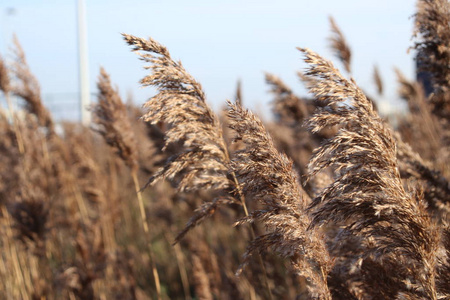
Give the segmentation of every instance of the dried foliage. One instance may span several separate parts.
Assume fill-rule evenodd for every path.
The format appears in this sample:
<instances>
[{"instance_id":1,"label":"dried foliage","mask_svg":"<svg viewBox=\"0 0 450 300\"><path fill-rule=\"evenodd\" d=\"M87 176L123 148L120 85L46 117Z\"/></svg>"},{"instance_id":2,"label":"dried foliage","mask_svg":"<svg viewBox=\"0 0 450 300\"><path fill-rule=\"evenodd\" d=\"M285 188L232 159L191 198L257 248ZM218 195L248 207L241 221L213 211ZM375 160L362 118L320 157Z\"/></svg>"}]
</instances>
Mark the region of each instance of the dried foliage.
<instances>
[{"instance_id":1,"label":"dried foliage","mask_svg":"<svg viewBox=\"0 0 450 300\"><path fill-rule=\"evenodd\" d=\"M263 209L255 211L237 223L261 221L265 226L267 233L256 238L250 246L245 255L246 259L255 251L262 252L267 248L272 248L282 256L290 259L295 273L305 278L308 284L309 299L331 299L326 282L326 276L330 267L330 261L321 236L316 230L306 230L310 222L306 209L309 198L302 190L295 172L292 168L292 162L284 155L277 151L273 142L259 119L249 111L243 110L239 104L233 104L229 102L229 110L230 126L237 134L236 139L244 142L245 148L237 152L233 160L232 169L236 174L245 194L257 200L263 204Z\"/></svg>"},{"instance_id":2,"label":"dried foliage","mask_svg":"<svg viewBox=\"0 0 450 300\"><path fill-rule=\"evenodd\" d=\"M450 100L448 93L450 78L450 71L448 67L450 64L450 3L446 0L420 0L417 4L417 13L415 16L415 30L414 34L417 40L414 47L418 52L417 57L420 70L430 73L432 83L434 88L434 94L431 98L434 108L434 112L440 117L448 120L450 117Z\"/></svg>"},{"instance_id":3,"label":"dried foliage","mask_svg":"<svg viewBox=\"0 0 450 300\"><path fill-rule=\"evenodd\" d=\"M163 151L172 146L177 145L177 150L157 172L149 179L147 186L154 183L158 180L166 178L172 181L180 192L189 192L205 190L217 192L212 201L205 202L190 220L183 231L178 235L177 240L207 217L211 216L220 205L225 204L238 203L235 198L224 195L222 191L229 189L234 186L234 182L227 176L228 170L229 155L222 134L221 126L217 117L206 103L205 96L201 86L184 68L180 62L175 62L166 48L151 38L147 40L124 34L124 39L143 60L151 65L144 68L151 70L151 75L147 76L140 81L143 86L155 86L159 93L147 101L143 106L148 112L142 117L144 121L154 124L162 123L167 124L168 129L165 133L165 143Z\"/></svg>"},{"instance_id":4,"label":"dried foliage","mask_svg":"<svg viewBox=\"0 0 450 300\"><path fill-rule=\"evenodd\" d=\"M415 29L414 36L416 40L414 47L417 51L416 57L418 68L425 76L430 78L432 89L432 93L429 97L433 113L438 117L439 123L442 129L440 137L444 146L438 154L441 159L439 163L447 165L444 171L445 176L450 176L450 169L447 162L450 158L450 98L449 94L450 78L450 71L448 67L450 64L450 3L446 0L420 0L417 4L417 12L415 16Z\"/></svg>"},{"instance_id":5,"label":"dried foliage","mask_svg":"<svg viewBox=\"0 0 450 300\"><path fill-rule=\"evenodd\" d=\"M308 69L299 75L309 90L309 98L297 96L279 77L267 73L266 78L273 101L273 122L263 121L242 106L242 93L239 81L234 102L218 117L208 106L201 85L172 57L166 48L151 38L147 40L124 34L125 40L148 66L149 74L140 83L156 88L156 94L144 104L144 110L122 102L107 73L101 68L98 84L98 104L93 108L95 119L94 131L78 123L54 123L40 96L39 84L30 71L22 49L16 41L15 60L7 65L0 55L0 89L8 101L10 94L20 96L26 103L23 111L0 112L0 248L0 299L162 299L221 299L225 300L298 299L450 299L449 281L450 267L450 194L448 154L448 76L449 4L445 1L420 0L416 17L416 44L420 65L431 74L434 92L427 98L420 84L407 80L399 71L400 96L407 101L409 111L397 118L397 133L377 113L373 103L352 80L346 79L332 64L310 50L302 49ZM333 33L332 46L350 74L350 50L334 21L330 19ZM375 83L381 95L382 84L375 70ZM150 177L147 188L139 192L140 184Z\"/></svg>"},{"instance_id":6,"label":"dried foliage","mask_svg":"<svg viewBox=\"0 0 450 300\"><path fill-rule=\"evenodd\" d=\"M442 174L442 173L433 168L429 162L425 162L409 145L402 141L401 137L395 134L396 141L398 146L397 153L399 164L399 168L402 178L410 179L412 178L416 180L418 185L423 188L424 198L428 205L428 210L441 222L449 219L450 215L450 186L449 182Z\"/></svg>"},{"instance_id":7,"label":"dried foliage","mask_svg":"<svg viewBox=\"0 0 450 300\"><path fill-rule=\"evenodd\" d=\"M311 159L309 166L311 176L328 167L334 168L334 182L322 191L321 195L314 199L311 207L314 211L313 225L317 226L331 222L343 226L345 234L355 235L367 250L360 254L361 259L368 258L398 266L396 274L404 285L398 283L395 293L396 297L411 297L437 299L437 293L435 283L436 254L439 243L438 231L426 213L421 195L408 193L404 190L398 169L396 154L396 144L392 134L374 110L372 105L355 83L344 78L332 64L310 50L298 48L304 55L309 68L305 74L318 80L317 84L308 88L320 101L326 102L327 106L319 110L309 121L310 131L317 131L326 126L342 124L337 135L318 148Z\"/></svg>"},{"instance_id":8,"label":"dried foliage","mask_svg":"<svg viewBox=\"0 0 450 300\"><path fill-rule=\"evenodd\" d=\"M236 102L242 105L243 103L242 88L242 84L241 80L238 80L236 89L235 100Z\"/></svg>"},{"instance_id":9,"label":"dried foliage","mask_svg":"<svg viewBox=\"0 0 450 300\"><path fill-rule=\"evenodd\" d=\"M227 152L221 134L220 125L217 117L207 105L205 101L205 96L200 85L183 67L181 63L173 61L167 49L152 39L147 40L124 34L125 39L145 62L152 63L145 69L150 69L152 74L142 79L141 84L145 86L155 86L160 92L143 105L149 111L143 116L143 120L152 124L167 123L169 127L166 133L165 149L176 142L182 145L179 153L169 159L165 167L160 169L150 180L149 184L161 178L177 179L177 186L179 191L187 191L205 189L223 189L228 187L230 183L226 176L227 168L225 164L227 160Z\"/></svg>"},{"instance_id":10,"label":"dried foliage","mask_svg":"<svg viewBox=\"0 0 450 300\"><path fill-rule=\"evenodd\" d=\"M295 122L296 124L301 126L301 124L306 117L313 111L313 107L306 102L306 101L295 96L292 90L278 77L270 73L266 73L265 78L266 82L270 85L271 89L270 92L274 94L275 98L273 102L274 112L278 118L284 122Z\"/></svg>"},{"instance_id":11,"label":"dried foliage","mask_svg":"<svg viewBox=\"0 0 450 300\"><path fill-rule=\"evenodd\" d=\"M383 94L383 82L380 74L379 71L378 67L375 65L374 69L373 78L376 85L378 94L381 95Z\"/></svg>"},{"instance_id":12,"label":"dried foliage","mask_svg":"<svg viewBox=\"0 0 450 300\"><path fill-rule=\"evenodd\" d=\"M35 115L41 126L48 128L49 132L53 134L54 128L53 121L49 112L43 105L41 95L39 82L31 72L26 59L25 54L17 38L14 39L15 49L15 60L12 66L12 72L17 82L12 88L12 93L22 98L26 103L25 107L28 112Z\"/></svg>"},{"instance_id":13,"label":"dried foliage","mask_svg":"<svg viewBox=\"0 0 450 300\"><path fill-rule=\"evenodd\" d=\"M97 86L99 90L98 103L93 109L94 117L94 122L99 125L100 128L96 130L98 132L104 137L106 142L115 149L126 164L131 170L136 171L138 167L137 160L137 142L133 133L126 108L121 99L117 91L112 86L110 77L105 70L101 68Z\"/></svg>"},{"instance_id":14,"label":"dried foliage","mask_svg":"<svg viewBox=\"0 0 450 300\"><path fill-rule=\"evenodd\" d=\"M345 69L348 73L351 73L351 52L350 48L347 43L343 34L337 25L333 17L330 16L329 19L331 27L332 35L330 38L331 46L332 50L334 50L336 57L339 58L344 65Z\"/></svg>"},{"instance_id":15,"label":"dried foliage","mask_svg":"<svg viewBox=\"0 0 450 300\"><path fill-rule=\"evenodd\" d=\"M10 83L9 72L4 59L1 55L0 57L0 90L4 92L2 93L8 94L11 88Z\"/></svg>"},{"instance_id":16,"label":"dried foliage","mask_svg":"<svg viewBox=\"0 0 450 300\"><path fill-rule=\"evenodd\" d=\"M442 146L441 141L441 130L438 119L432 114L430 105L427 102L425 98L425 93L421 85L417 82L412 82L405 78L406 77L398 69L396 72L399 84L399 94L408 104L410 114L406 117L410 119L407 119L402 120L399 126L401 131L409 130L411 135L408 139L407 142L411 144L420 155L429 160L433 159L437 152L438 153ZM416 143L415 140L423 140L428 139L428 143ZM405 138L409 136L402 134Z\"/></svg>"}]
</instances>

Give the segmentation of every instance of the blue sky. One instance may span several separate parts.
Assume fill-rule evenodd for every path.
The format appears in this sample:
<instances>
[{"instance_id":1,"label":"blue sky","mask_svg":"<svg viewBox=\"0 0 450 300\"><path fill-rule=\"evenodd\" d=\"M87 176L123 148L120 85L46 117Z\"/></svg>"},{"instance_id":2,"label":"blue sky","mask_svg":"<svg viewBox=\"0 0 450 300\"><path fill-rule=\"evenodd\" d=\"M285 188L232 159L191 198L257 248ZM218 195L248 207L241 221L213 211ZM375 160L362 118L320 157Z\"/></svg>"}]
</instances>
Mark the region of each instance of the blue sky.
<instances>
[{"instance_id":1,"label":"blue sky","mask_svg":"<svg viewBox=\"0 0 450 300\"><path fill-rule=\"evenodd\" d=\"M142 68L142 64L121 39L120 33L124 32L144 37L151 36L168 47L173 57L182 61L186 69L202 83L210 103L217 108L234 95L237 80L242 79L244 102L251 108L266 112L271 97L267 92L268 88L264 81L264 72L270 72L279 76L299 94L305 93L295 74L305 67L295 46L307 47L332 60L342 69L329 50L327 38L331 35L328 17L332 15L343 32L352 50L353 78L370 94L376 95L372 77L374 63L378 65L387 90L382 100L395 107L400 107L396 98L396 85L393 67L397 66L411 79L414 75L413 55L406 52L412 44L411 37L415 2L410 0L352 1L348 0L334 1L265 1L216 1L196 0L188 1L86 0L91 92L96 93L95 83L100 66L105 66L125 99L127 92L132 91L136 103L142 103L153 94L151 89L140 89L138 82L146 73ZM76 0L2 0L0 4L0 53L8 58L12 32L16 33L26 53L30 66L40 81L45 99L63 103L69 98L73 100L78 90L76 14ZM16 13L8 16L7 12L12 6Z\"/></svg>"}]
</instances>

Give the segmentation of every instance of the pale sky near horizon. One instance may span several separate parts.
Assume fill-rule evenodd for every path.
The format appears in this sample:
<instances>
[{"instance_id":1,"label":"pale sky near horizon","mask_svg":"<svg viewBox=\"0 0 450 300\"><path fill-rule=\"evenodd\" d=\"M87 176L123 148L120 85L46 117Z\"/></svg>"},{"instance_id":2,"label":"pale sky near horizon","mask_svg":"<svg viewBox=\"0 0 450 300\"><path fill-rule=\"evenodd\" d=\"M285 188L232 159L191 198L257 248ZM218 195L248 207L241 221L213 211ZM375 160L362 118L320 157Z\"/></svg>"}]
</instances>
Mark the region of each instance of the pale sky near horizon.
<instances>
[{"instance_id":1,"label":"pale sky near horizon","mask_svg":"<svg viewBox=\"0 0 450 300\"><path fill-rule=\"evenodd\" d=\"M398 66L408 78L414 78L414 67L413 54L406 51L412 44L413 16L415 9L415 1L407 0L389 1L385 0L375 1L346 0L336 1L266 1L216 1L196 0L188 1L86 0L91 93L96 94L95 84L100 65L105 67L118 87L124 99L131 90L136 103L142 103L154 93L151 89L141 89L138 82L146 73L142 68L143 64L122 40L120 33L124 32L143 37L151 36L167 47L174 58L180 59L187 70L203 85L210 103L216 108L234 96L238 78L242 81L244 102L253 109L266 112L271 98L264 80L264 72L269 72L281 77L294 91L303 96L305 92L296 76L297 71L304 69L300 54L295 47L308 47L334 62L339 69L343 69L329 48L330 27L328 17L332 15L344 34L352 50L352 62L353 76L359 85L370 95L376 96L373 80L373 67L377 63L387 91L381 100L395 107L400 107L396 94L397 85L393 68ZM65 99L76 99L78 86L76 11L76 0L0 0L0 54L8 58L12 34L16 33L23 47L32 70L40 82L44 99L64 103ZM14 8L14 14L10 14L10 8Z\"/></svg>"}]
</instances>

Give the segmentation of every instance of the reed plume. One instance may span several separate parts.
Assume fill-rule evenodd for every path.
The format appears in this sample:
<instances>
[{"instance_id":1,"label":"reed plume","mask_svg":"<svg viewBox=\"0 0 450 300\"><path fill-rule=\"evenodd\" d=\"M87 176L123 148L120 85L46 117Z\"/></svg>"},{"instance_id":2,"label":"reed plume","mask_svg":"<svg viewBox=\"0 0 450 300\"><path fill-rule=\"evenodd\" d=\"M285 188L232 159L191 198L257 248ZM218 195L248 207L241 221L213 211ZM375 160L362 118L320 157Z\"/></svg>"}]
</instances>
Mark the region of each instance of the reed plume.
<instances>
[{"instance_id":1,"label":"reed plume","mask_svg":"<svg viewBox=\"0 0 450 300\"><path fill-rule=\"evenodd\" d=\"M409 80L402 74L400 70L395 69L399 85L398 89L400 97L407 102L410 114L408 116L410 120L406 120L406 122L401 122L400 128L407 126L411 127L412 134L413 136L408 141L411 145L420 155L428 160L435 159L436 154L438 153L442 146L441 141L441 130L439 121L433 113L432 113L430 105L426 99L424 90L421 84L417 82L413 82ZM419 142L425 139L429 141L427 143Z\"/></svg>"},{"instance_id":2,"label":"reed plume","mask_svg":"<svg viewBox=\"0 0 450 300\"><path fill-rule=\"evenodd\" d=\"M123 33L125 40L141 58L150 65L144 68L151 70L151 75L144 77L141 81L142 86L155 86L159 93L148 100L143 106L149 111L143 116L143 120L152 124L165 123L168 127L166 134L164 150L174 144L179 146L178 150L149 180L146 186L150 185L161 179L169 179L176 187L178 192L191 192L208 191L211 200L207 200L198 208L185 227L176 238L176 243L191 229L213 214L222 204L237 204L242 206L247 217L248 211L244 195L234 173L229 171L230 156L223 135L221 125L218 118L209 107L206 102L206 98L201 86L184 68L181 62L174 61L166 48L151 38L147 40ZM272 297L263 263L260 258L261 265L269 299ZM251 235L255 236L252 228Z\"/></svg>"},{"instance_id":3,"label":"reed plume","mask_svg":"<svg viewBox=\"0 0 450 300\"><path fill-rule=\"evenodd\" d=\"M434 168L431 163L423 160L411 147L411 146L404 142L398 134L394 135L398 146L397 151L398 164L401 177L408 179L415 179L423 188L424 198L428 205L427 209L435 218L441 222L446 220L448 221L450 217L450 183L443 175L443 174Z\"/></svg>"},{"instance_id":4,"label":"reed plume","mask_svg":"<svg viewBox=\"0 0 450 300\"><path fill-rule=\"evenodd\" d=\"M310 299L331 299L326 282L326 277L330 267L330 261L322 239L317 230L306 230L311 221L306 213L309 198L301 188L296 174L292 168L292 162L285 155L278 152L271 137L267 133L261 121L249 111L242 109L241 105L228 102L229 110L230 126L236 133L236 140L241 140L245 144L245 148L236 152L232 165L232 169L236 174L245 195L259 201L264 206L262 209L251 212L249 216L241 220L237 224L248 222L261 221L265 226L267 233L256 238L249 247L245 255L245 263L253 252L262 252L268 248L272 248L283 257L290 259L295 273L306 279L308 292Z\"/></svg>"},{"instance_id":5,"label":"reed plume","mask_svg":"<svg viewBox=\"0 0 450 300\"><path fill-rule=\"evenodd\" d=\"M443 225L442 234L442 250L443 254L439 258L439 262L437 270L437 275L436 282L438 288L446 298L443 297L443 299L450 299L450 285L448 284L450 281L450 226L448 223Z\"/></svg>"},{"instance_id":6,"label":"reed plume","mask_svg":"<svg viewBox=\"0 0 450 300\"><path fill-rule=\"evenodd\" d=\"M53 121L49 112L44 106L42 102L40 87L39 83L35 76L32 73L27 63L25 54L17 38L14 38L15 52L15 60L12 66L12 71L17 80L17 84L13 85L12 89L12 93L22 98L26 103L25 107L28 112L35 115L39 123L39 125L47 128L50 134L54 134L54 126Z\"/></svg>"},{"instance_id":7,"label":"reed plume","mask_svg":"<svg viewBox=\"0 0 450 300\"><path fill-rule=\"evenodd\" d=\"M242 81L240 80L238 80L236 88L235 99L236 102L242 105L243 101L242 90Z\"/></svg>"},{"instance_id":8,"label":"reed plume","mask_svg":"<svg viewBox=\"0 0 450 300\"><path fill-rule=\"evenodd\" d=\"M316 150L308 166L311 177L328 167L334 168L334 182L322 191L321 195L315 198L311 206L313 213L312 225L317 226L332 222L343 227L345 233L357 236L367 249L360 257L397 265L400 271L392 276L399 276L402 283L396 286L396 297L403 298L413 297L432 299L437 299L435 280L436 254L439 242L437 230L427 214L420 193L408 194L403 187L398 168L395 139L374 110L372 104L354 82L344 78L332 64L310 50L298 48L305 56L305 61L309 66L305 74L315 79L317 83L309 86L309 91L320 101L324 102L327 106L318 110L308 123L310 129L313 133L327 126L340 124L341 128L336 135Z\"/></svg>"},{"instance_id":9,"label":"reed plume","mask_svg":"<svg viewBox=\"0 0 450 300\"><path fill-rule=\"evenodd\" d=\"M296 125L301 126L305 118L312 112L314 107L307 104L305 100L298 97L294 94L290 87L289 87L278 77L270 73L266 73L265 76L266 83L270 86L271 90L270 91L275 97L273 103L273 110L277 118L285 122L295 123Z\"/></svg>"},{"instance_id":10,"label":"reed plume","mask_svg":"<svg viewBox=\"0 0 450 300\"><path fill-rule=\"evenodd\" d=\"M14 113L14 109L13 104L11 100L11 93L12 87L10 75L10 71L3 57L0 54L0 90L4 93L7 103L10 115L13 122L14 131L18 145L20 154L24 152L23 146L23 142L21 138L20 132L18 130L17 120L15 118Z\"/></svg>"},{"instance_id":11,"label":"reed plume","mask_svg":"<svg viewBox=\"0 0 450 300\"><path fill-rule=\"evenodd\" d=\"M435 95L431 99L435 109L434 112L441 117L449 117L450 109L449 99L446 95L448 91L450 80L450 71L448 67L450 63L450 3L446 0L419 0L417 3L417 12L415 16L415 27L414 36L416 40L414 47L418 52L417 58L420 71L428 72L431 77Z\"/></svg>"},{"instance_id":12,"label":"reed plume","mask_svg":"<svg viewBox=\"0 0 450 300\"><path fill-rule=\"evenodd\" d=\"M107 143L117 151L117 153L130 169L138 199L143 228L146 236L157 295L161 300L161 290L159 276L157 270L153 252L153 248L149 239L150 233L144 204L137 176L138 168L138 156L137 143L128 117L128 113L126 107L123 103L117 91L112 88L110 77L102 67L100 73L99 80L97 85L100 92L98 104L93 109L95 118L94 120L101 128L97 130L105 139Z\"/></svg>"},{"instance_id":13,"label":"reed plume","mask_svg":"<svg viewBox=\"0 0 450 300\"><path fill-rule=\"evenodd\" d=\"M221 127L217 117L206 103L205 95L200 84L186 71L181 63L173 60L167 48L152 39L147 40L123 33L125 40L142 59L151 65L144 68L151 70L151 75L147 76L140 81L143 86L155 86L159 93L144 103L144 108L148 110L143 116L143 120L152 124L165 123L167 127L164 150L173 145L179 145L178 150L149 180L146 186L150 185L159 180L166 178L172 181L180 192L188 192L204 190L215 192L215 198L211 201L204 203L196 212L187 225L185 230L177 237L177 241L189 230L214 213L218 206L225 203L236 203L235 199L220 192L234 186L233 181L227 177L229 156L223 139Z\"/></svg>"},{"instance_id":14,"label":"reed plume","mask_svg":"<svg viewBox=\"0 0 450 300\"><path fill-rule=\"evenodd\" d=\"M128 118L126 107L122 102L117 90L113 89L110 77L103 67L102 69L101 67L97 85L99 90L98 99L98 104L92 108L95 123L100 126L94 130L99 132L110 146L117 151L117 153L120 157L133 172L136 172L138 168L137 160L137 143Z\"/></svg>"},{"instance_id":15,"label":"reed plume","mask_svg":"<svg viewBox=\"0 0 450 300\"><path fill-rule=\"evenodd\" d=\"M351 51L349 46L343 34L337 25L333 17L330 16L329 18L332 34L330 38L329 37L331 49L335 52L336 57L344 64L345 70L349 73L351 73Z\"/></svg>"},{"instance_id":16,"label":"reed plume","mask_svg":"<svg viewBox=\"0 0 450 300\"><path fill-rule=\"evenodd\" d=\"M429 98L432 108L433 113L438 117L442 131L441 138L443 147L438 155L441 159L439 163L444 165L444 174L450 177L450 169L447 162L450 158L450 96L449 92L450 82L450 71L448 67L450 63L450 2L446 0L419 0L417 3L417 12L415 16L415 26L414 37L416 41L414 47L417 51L416 57L418 69L431 79L432 93Z\"/></svg>"},{"instance_id":17,"label":"reed plume","mask_svg":"<svg viewBox=\"0 0 450 300\"><path fill-rule=\"evenodd\" d=\"M2 56L0 56L0 90L4 92L5 94L9 94L11 87L10 81L8 67L7 69L6 63Z\"/></svg>"},{"instance_id":18,"label":"reed plume","mask_svg":"<svg viewBox=\"0 0 450 300\"><path fill-rule=\"evenodd\" d=\"M448 218L449 214L450 190L450 185L442 173L445 169L442 159L438 154L442 148L441 133L442 129L436 116L432 113L431 108L425 97L425 93L420 83L408 81L399 70L396 70L397 75L400 86L399 89L400 96L407 101L410 113L407 119L401 120L399 129L403 136L397 135L394 136L398 146L397 154L401 176L405 178L416 178L424 187L424 197L428 204L428 210L437 213L445 215L440 217ZM424 139L429 142L423 143Z\"/></svg>"},{"instance_id":19,"label":"reed plume","mask_svg":"<svg viewBox=\"0 0 450 300\"><path fill-rule=\"evenodd\" d=\"M383 95L384 88L383 86L383 82L377 65L374 66L373 75L373 79L377 88L378 95Z\"/></svg>"}]
</instances>

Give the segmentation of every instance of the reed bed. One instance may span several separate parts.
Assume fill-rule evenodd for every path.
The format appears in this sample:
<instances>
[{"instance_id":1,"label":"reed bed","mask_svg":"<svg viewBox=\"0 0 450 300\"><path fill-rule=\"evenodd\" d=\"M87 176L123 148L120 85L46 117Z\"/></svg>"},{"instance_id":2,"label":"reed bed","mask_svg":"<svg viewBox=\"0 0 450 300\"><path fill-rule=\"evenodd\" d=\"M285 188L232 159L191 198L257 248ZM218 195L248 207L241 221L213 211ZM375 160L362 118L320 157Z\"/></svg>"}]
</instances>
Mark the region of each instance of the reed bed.
<instances>
[{"instance_id":1,"label":"reed bed","mask_svg":"<svg viewBox=\"0 0 450 300\"><path fill-rule=\"evenodd\" d=\"M246 109L239 80L234 101L228 101L226 111L217 114L210 108L201 85L159 41L123 34L123 39L143 62L148 74L140 83L155 88L156 93L146 101L142 108L123 102L107 71L100 68L98 80L98 100L91 108L94 118L90 128L77 123L56 123L43 104L38 81L27 64L25 53L16 38L12 62L0 57L0 90L8 101L13 97L20 99L21 108L15 111L12 105L0 115L1 151L0 210L0 299L250 299L450 299L450 225L449 142L450 132L449 77L450 3L444 0L419 0L415 17L414 45L421 69L429 75L433 92L428 95L421 82L410 81L397 69L399 96L407 102L409 113L398 116L395 127L377 113L376 100L383 92L383 82L378 69L374 68L374 84L379 94L369 97L353 79L343 75L335 65L310 49L298 48L306 66L298 75L309 93L300 97L276 75L265 73L272 102L273 119L266 121ZM352 65L350 45L334 19L330 18L331 31L330 46L349 77L357 65Z\"/></svg>"}]
</instances>

